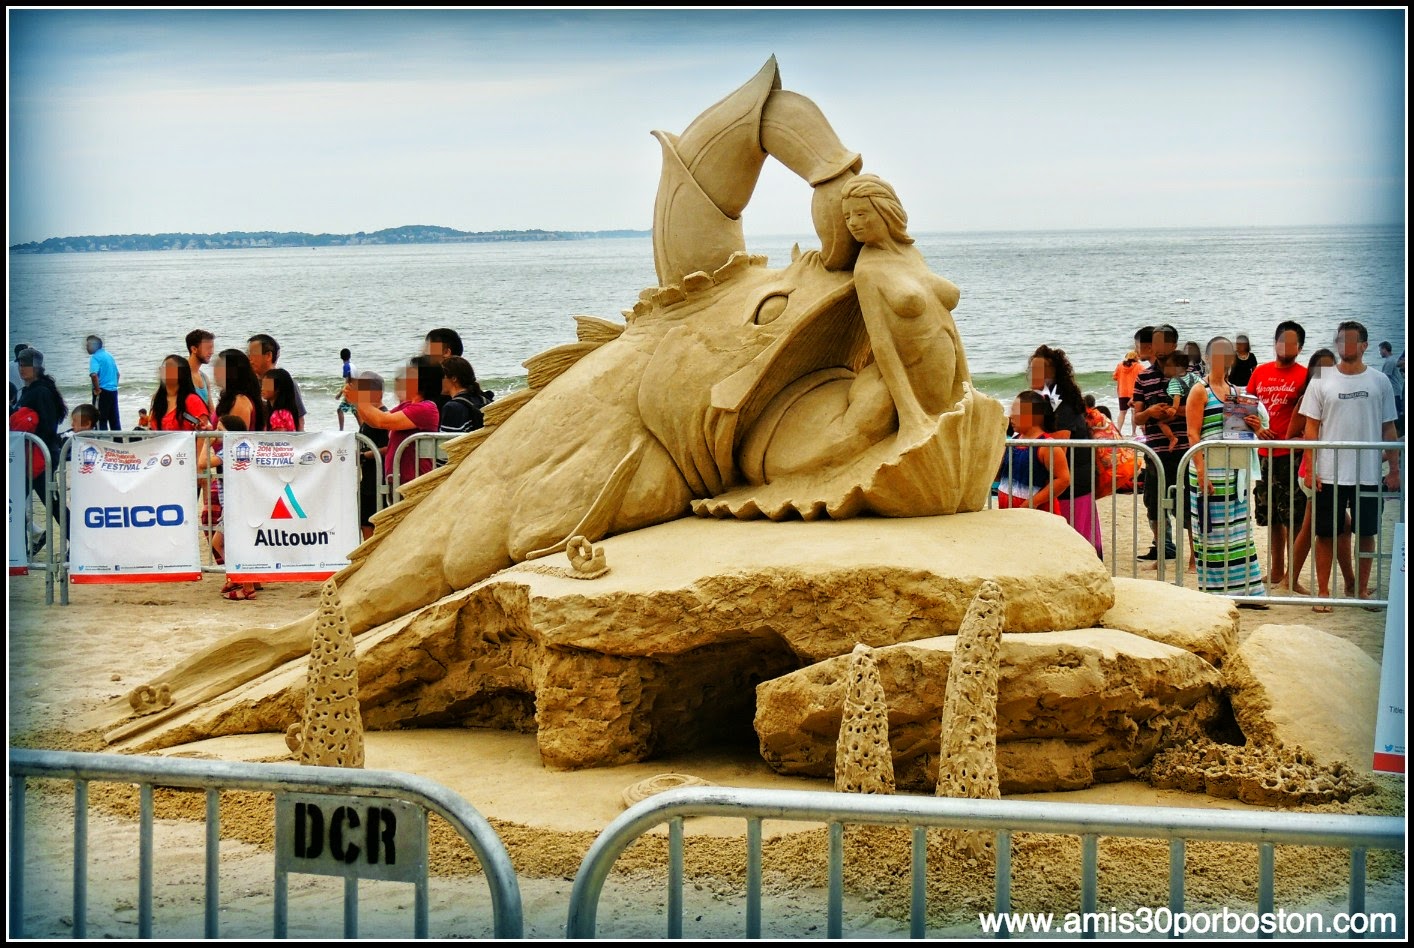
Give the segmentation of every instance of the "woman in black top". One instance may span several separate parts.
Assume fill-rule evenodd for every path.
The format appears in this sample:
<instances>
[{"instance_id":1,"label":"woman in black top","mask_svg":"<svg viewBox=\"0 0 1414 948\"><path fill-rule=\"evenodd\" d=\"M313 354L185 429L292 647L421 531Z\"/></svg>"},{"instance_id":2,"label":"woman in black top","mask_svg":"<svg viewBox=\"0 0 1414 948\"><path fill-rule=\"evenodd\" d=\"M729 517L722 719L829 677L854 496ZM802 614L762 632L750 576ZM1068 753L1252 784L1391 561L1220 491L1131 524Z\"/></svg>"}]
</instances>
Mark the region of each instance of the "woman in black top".
<instances>
[{"instance_id":1,"label":"woman in black top","mask_svg":"<svg viewBox=\"0 0 1414 948\"><path fill-rule=\"evenodd\" d=\"M1234 344L1236 352L1236 357L1229 371L1228 380L1230 385L1245 389L1249 382L1252 374L1258 364L1256 356L1252 353L1249 338L1244 334L1236 335Z\"/></svg>"},{"instance_id":2,"label":"woman in black top","mask_svg":"<svg viewBox=\"0 0 1414 948\"><path fill-rule=\"evenodd\" d=\"M1074 371L1064 350L1043 345L1036 349L1030 360L1029 377L1031 388L1046 395L1054 405L1054 417L1048 432L1054 438L1090 439L1092 435L1086 417L1084 398L1075 380ZM1067 453L1072 481L1053 506L1054 511L1065 518L1103 557L1102 532L1093 499L1094 483L1094 447L1074 448Z\"/></svg>"}]
</instances>

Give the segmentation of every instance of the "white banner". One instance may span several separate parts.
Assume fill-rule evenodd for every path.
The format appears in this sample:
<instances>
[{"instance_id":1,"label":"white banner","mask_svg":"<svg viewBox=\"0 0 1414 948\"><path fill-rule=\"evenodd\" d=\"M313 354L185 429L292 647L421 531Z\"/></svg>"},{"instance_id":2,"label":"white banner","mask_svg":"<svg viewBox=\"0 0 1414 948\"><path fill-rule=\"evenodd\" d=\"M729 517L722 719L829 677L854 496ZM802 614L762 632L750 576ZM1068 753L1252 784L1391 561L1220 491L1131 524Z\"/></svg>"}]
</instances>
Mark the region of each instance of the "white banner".
<instances>
[{"instance_id":1,"label":"white banner","mask_svg":"<svg viewBox=\"0 0 1414 948\"><path fill-rule=\"evenodd\" d=\"M201 579L195 460L195 437L191 432L178 432L125 443L74 435L68 468L70 488L70 582L77 584L195 581Z\"/></svg>"},{"instance_id":2,"label":"white banner","mask_svg":"<svg viewBox=\"0 0 1414 948\"><path fill-rule=\"evenodd\" d=\"M227 434L223 451L225 555L228 579L240 582L273 581L322 581L348 565L348 556L361 541L358 516L358 465L355 435L351 432L261 432Z\"/></svg>"},{"instance_id":3,"label":"white banner","mask_svg":"<svg viewBox=\"0 0 1414 948\"><path fill-rule=\"evenodd\" d=\"M28 573L28 524L27 507L30 497L29 481L25 464L25 457L28 446L22 432L9 432L9 458L8 471L9 493L9 575L23 575Z\"/></svg>"},{"instance_id":4,"label":"white banner","mask_svg":"<svg viewBox=\"0 0 1414 948\"><path fill-rule=\"evenodd\" d=\"M1396 523L1395 531L1381 673L1381 678L1373 760L1373 770L1381 772L1403 774L1405 770L1405 702L1406 652L1405 648L1406 616L1405 584L1407 576L1407 567L1404 524Z\"/></svg>"}]
</instances>

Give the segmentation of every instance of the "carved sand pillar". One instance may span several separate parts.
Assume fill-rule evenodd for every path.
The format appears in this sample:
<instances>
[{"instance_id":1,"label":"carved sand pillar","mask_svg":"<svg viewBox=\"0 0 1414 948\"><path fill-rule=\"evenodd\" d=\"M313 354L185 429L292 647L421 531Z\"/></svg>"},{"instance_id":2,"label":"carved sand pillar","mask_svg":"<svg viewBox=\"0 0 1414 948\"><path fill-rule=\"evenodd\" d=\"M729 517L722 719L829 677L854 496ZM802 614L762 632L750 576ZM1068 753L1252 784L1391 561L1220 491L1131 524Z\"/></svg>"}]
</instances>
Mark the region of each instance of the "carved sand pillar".
<instances>
[{"instance_id":1,"label":"carved sand pillar","mask_svg":"<svg viewBox=\"0 0 1414 948\"><path fill-rule=\"evenodd\" d=\"M841 724L836 750L835 789L842 792L892 794L895 790L892 754L889 738L886 700L871 647L858 643L851 653L847 675L847 684Z\"/></svg>"},{"instance_id":2,"label":"carved sand pillar","mask_svg":"<svg viewBox=\"0 0 1414 948\"><path fill-rule=\"evenodd\" d=\"M941 724L941 746L936 796L994 800L1000 798L996 753L997 704L1000 649L1004 612L1001 589L996 581L984 580L961 623L950 666ZM980 858L990 848L991 834L982 832L948 834L955 848L972 858Z\"/></svg>"},{"instance_id":3,"label":"carved sand pillar","mask_svg":"<svg viewBox=\"0 0 1414 948\"><path fill-rule=\"evenodd\" d=\"M324 582L308 663L303 722L291 726L287 734L287 742L302 764L358 768L364 764L363 729L358 697L358 671L353 638L333 579Z\"/></svg>"}]
</instances>

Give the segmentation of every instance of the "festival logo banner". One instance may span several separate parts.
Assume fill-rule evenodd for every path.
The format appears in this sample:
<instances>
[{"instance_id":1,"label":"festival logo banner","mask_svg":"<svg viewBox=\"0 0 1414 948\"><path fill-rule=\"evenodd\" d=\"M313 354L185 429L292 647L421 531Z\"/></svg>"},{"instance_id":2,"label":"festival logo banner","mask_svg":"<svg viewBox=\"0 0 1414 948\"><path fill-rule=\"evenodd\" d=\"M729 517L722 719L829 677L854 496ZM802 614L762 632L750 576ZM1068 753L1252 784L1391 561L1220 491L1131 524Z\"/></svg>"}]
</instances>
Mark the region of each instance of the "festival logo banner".
<instances>
[{"instance_id":1,"label":"festival logo banner","mask_svg":"<svg viewBox=\"0 0 1414 948\"><path fill-rule=\"evenodd\" d=\"M29 502L30 484L25 463L26 446L24 433L18 432L9 432L9 523L9 575L24 575L28 573L28 553L27 549L28 521L26 506Z\"/></svg>"},{"instance_id":2,"label":"festival logo banner","mask_svg":"<svg viewBox=\"0 0 1414 948\"><path fill-rule=\"evenodd\" d=\"M195 438L191 432L177 432L126 444L75 435L68 471L71 485L70 528L70 582L79 584L197 581L201 578L195 471Z\"/></svg>"},{"instance_id":3,"label":"festival logo banner","mask_svg":"<svg viewBox=\"0 0 1414 948\"><path fill-rule=\"evenodd\" d=\"M227 435L224 451L224 510L227 576L232 581L322 581L349 564L348 556L361 540L358 521L358 466L354 433L327 432L260 432Z\"/></svg>"}]
</instances>

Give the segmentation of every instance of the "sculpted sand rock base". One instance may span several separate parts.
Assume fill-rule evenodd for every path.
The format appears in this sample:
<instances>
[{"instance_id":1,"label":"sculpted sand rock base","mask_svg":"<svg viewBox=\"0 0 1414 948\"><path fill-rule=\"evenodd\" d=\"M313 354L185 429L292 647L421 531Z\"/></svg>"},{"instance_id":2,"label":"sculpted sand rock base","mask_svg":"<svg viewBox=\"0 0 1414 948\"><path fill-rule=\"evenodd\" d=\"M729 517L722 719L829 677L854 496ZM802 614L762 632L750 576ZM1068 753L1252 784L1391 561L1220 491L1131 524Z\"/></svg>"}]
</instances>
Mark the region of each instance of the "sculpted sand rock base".
<instances>
[{"instance_id":1,"label":"sculpted sand rock base","mask_svg":"<svg viewBox=\"0 0 1414 948\"><path fill-rule=\"evenodd\" d=\"M1192 652L1116 629L1082 628L1068 631L1004 634L1001 639L995 732L998 779L1002 793L1085 788L1096 782L1126 779L1138 774L1161 746L1202 735L1221 711L1222 675L1209 662ZM942 717L957 636L951 635L874 650L874 657L888 704L896 783L900 789L927 791L938 785ZM843 660L831 658L759 686L755 724L764 758L781 773L818 776L830 774L843 697ZM1113 612L1126 611L1156 583L1122 585ZM1210 618L1215 628L1194 630L1196 640L1220 640L1229 617L1223 609Z\"/></svg>"},{"instance_id":2,"label":"sculpted sand rock base","mask_svg":"<svg viewBox=\"0 0 1414 948\"><path fill-rule=\"evenodd\" d=\"M1308 626L1265 625L1255 629L1230 658L1223 671L1235 717L1247 740L1260 745L1305 751L1318 765L1338 764L1368 772L1372 767L1380 685L1380 666L1359 647L1346 640Z\"/></svg>"},{"instance_id":3,"label":"sculpted sand rock base","mask_svg":"<svg viewBox=\"0 0 1414 948\"><path fill-rule=\"evenodd\" d=\"M536 730L543 762L561 768L612 765L732 735L750 738L758 683L851 651L859 643L877 647L955 633L985 576L1005 593L1004 629L1034 632L1064 624L1091 625L1114 604L1109 576L1084 540L1053 514L1008 509L947 517L774 523L685 519L603 541L609 572L590 581L539 572L534 562L510 568L471 588L357 638L360 701L364 728L479 726ZM226 734L282 730L303 706L304 662L296 660L223 697L171 718L123 742L121 749L145 750ZM1042 574L1037 573L1036 548L1054 551ZM831 758L840 723L837 714L830 732Z\"/></svg>"}]
</instances>

